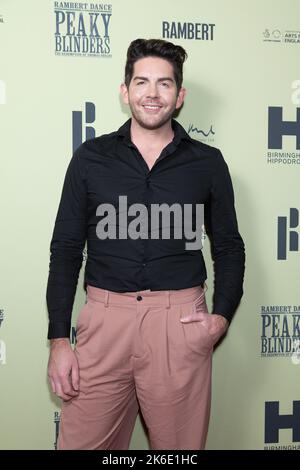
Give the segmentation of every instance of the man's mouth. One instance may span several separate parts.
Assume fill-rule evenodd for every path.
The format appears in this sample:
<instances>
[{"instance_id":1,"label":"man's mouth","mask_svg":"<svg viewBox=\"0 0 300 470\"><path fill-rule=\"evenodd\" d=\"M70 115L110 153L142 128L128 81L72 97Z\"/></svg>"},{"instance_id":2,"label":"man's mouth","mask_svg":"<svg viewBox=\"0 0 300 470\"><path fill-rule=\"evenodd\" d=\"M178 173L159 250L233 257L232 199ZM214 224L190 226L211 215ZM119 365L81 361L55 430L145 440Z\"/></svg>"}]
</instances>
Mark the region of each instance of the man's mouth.
<instances>
[{"instance_id":1,"label":"man's mouth","mask_svg":"<svg viewBox=\"0 0 300 470\"><path fill-rule=\"evenodd\" d=\"M162 108L162 106L160 105L144 104L146 105L143 105L144 108L150 110L158 110Z\"/></svg>"}]
</instances>

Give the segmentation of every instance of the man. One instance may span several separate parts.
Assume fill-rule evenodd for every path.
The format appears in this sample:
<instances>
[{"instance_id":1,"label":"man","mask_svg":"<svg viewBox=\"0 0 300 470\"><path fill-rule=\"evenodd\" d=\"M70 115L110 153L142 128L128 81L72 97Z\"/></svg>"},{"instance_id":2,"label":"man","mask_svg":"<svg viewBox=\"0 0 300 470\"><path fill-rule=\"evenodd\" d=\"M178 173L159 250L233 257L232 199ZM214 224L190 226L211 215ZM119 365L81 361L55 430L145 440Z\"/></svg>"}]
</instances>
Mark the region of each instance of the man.
<instances>
[{"instance_id":1,"label":"man","mask_svg":"<svg viewBox=\"0 0 300 470\"><path fill-rule=\"evenodd\" d=\"M53 392L63 400L58 449L128 449L137 414L140 408L146 424L152 449L204 449L209 420L211 393L211 364L213 347L226 331L241 298L244 272L244 245L237 226L232 185L227 166L219 150L192 139L172 117L183 104L186 91L182 86L182 67L187 55L183 48L162 40L147 40L137 39L129 45L125 70L125 83L120 86L124 104L129 104L132 116L118 131L84 142L74 154L67 170L51 243L50 269L47 290L49 317L48 338L51 344L48 373ZM206 230L211 240L215 272L215 284L212 315L207 311L204 288L206 273L201 247L187 247L188 235L164 237L170 228L177 229L182 219L163 216L161 224L148 231L152 216L142 211L154 208L158 203L166 208L203 205ZM69 341L72 308L86 239L88 255L85 272L86 302L77 319L77 342L74 352ZM184 220L195 226L197 222L194 210ZM139 224L145 227L138 237L136 228ZM137 221L132 218L139 211L144 215ZM121 196L126 199L127 207L119 205ZM107 215L113 208L117 212Z\"/></svg>"}]
</instances>

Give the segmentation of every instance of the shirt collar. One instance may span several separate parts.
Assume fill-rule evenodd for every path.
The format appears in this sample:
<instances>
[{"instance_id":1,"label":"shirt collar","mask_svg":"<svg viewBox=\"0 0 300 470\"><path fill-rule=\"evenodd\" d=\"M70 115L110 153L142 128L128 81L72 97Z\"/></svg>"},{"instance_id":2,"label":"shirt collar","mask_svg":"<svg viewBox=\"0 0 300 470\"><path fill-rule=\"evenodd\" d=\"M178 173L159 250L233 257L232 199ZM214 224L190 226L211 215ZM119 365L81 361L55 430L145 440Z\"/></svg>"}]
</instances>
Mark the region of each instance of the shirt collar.
<instances>
[{"instance_id":1,"label":"shirt collar","mask_svg":"<svg viewBox=\"0 0 300 470\"><path fill-rule=\"evenodd\" d=\"M174 119L172 119L171 123L173 131L174 131L174 136L173 143L177 145L182 140L191 140L191 138L182 126ZM130 127L131 129L131 118L129 118L118 130L116 133L118 136L125 137L127 142L131 142Z\"/></svg>"}]
</instances>

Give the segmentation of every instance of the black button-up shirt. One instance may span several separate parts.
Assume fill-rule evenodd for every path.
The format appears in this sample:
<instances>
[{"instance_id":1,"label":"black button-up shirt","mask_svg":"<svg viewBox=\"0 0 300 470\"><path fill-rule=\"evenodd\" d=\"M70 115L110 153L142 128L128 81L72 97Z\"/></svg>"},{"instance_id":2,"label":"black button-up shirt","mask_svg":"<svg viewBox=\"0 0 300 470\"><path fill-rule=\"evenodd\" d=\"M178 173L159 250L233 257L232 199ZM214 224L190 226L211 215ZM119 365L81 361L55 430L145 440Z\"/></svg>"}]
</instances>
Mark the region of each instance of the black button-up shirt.
<instances>
[{"instance_id":1,"label":"black button-up shirt","mask_svg":"<svg viewBox=\"0 0 300 470\"><path fill-rule=\"evenodd\" d=\"M245 256L243 240L239 234L234 206L234 196L228 168L219 150L191 138L177 121L171 120L175 138L163 150L150 171L146 162L130 138L130 118L118 131L84 142L75 152L67 169L50 247L51 252L47 290L47 303L49 315L48 339L70 336L71 316L79 273L83 260L83 249L87 240L87 258L84 276L84 288L89 285L117 292L126 292L150 289L155 290L183 289L203 284L207 276L201 249L185 249L185 239L165 238L114 238L101 239L97 236L96 227L101 218L97 213L97 207L103 203L111 203L118 216L119 196L127 196L127 204L140 203L149 208L149 204L204 204L205 228L211 242L215 273L213 312L225 316L230 322L242 295ZM119 224L116 218L116 229Z\"/></svg>"}]
</instances>

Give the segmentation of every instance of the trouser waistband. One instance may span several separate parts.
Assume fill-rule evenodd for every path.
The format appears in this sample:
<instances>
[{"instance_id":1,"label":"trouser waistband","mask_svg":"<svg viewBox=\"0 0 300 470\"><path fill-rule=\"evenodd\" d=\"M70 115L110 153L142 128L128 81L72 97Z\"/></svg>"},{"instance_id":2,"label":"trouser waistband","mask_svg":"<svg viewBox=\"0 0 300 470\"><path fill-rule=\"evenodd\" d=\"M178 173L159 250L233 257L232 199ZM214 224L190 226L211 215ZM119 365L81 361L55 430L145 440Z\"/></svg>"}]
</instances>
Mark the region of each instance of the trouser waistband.
<instances>
[{"instance_id":1,"label":"trouser waistband","mask_svg":"<svg viewBox=\"0 0 300 470\"><path fill-rule=\"evenodd\" d=\"M202 296L206 290L206 285L204 282L204 286L198 285L193 287L176 290L171 290L151 291L150 289L133 292L116 292L106 289L87 285L87 299L91 299L95 301L103 302L107 306L110 304L125 305L123 304L130 305L138 304L150 306L161 306L164 301L168 309L171 305L187 303L194 301L200 296Z\"/></svg>"}]
</instances>

